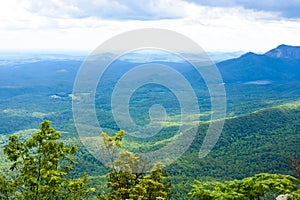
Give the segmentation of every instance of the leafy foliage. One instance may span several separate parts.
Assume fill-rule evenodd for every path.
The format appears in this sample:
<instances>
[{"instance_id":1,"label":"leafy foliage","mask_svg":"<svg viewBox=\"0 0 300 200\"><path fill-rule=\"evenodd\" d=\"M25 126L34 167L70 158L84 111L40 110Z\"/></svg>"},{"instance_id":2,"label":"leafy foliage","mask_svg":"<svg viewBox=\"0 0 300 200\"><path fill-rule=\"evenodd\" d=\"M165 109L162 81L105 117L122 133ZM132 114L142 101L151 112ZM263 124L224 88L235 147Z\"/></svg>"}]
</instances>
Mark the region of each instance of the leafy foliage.
<instances>
[{"instance_id":1,"label":"leafy foliage","mask_svg":"<svg viewBox=\"0 0 300 200\"><path fill-rule=\"evenodd\" d=\"M51 127L49 121L44 121L40 126L40 131L33 134L31 138L25 141L22 141L19 136L13 135L9 137L9 144L4 148L4 152L12 163L10 170L14 172L14 176L10 177L1 176L0 181L0 194L2 199L50 199L48 200L57 199L83 199L89 192L93 191L93 188L86 189L87 176L76 179L69 179L68 175L75 163L73 156L77 150L76 146L67 147L63 142L56 141L61 138L61 134Z\"/></svg>"},{"instance_id":2,"label":"leafy foliage","mask_svg":"<svg viewBox=\"0 0 300 200\"><path fill-rule=\"evenodd\" d=\"M279 194L292 194L293 197L297 199L300 189L296 183L297 179L291 176L287 175L283 175L262 173L263 174L258 174L252 177L249 177L242 180L236 180L221 182L204 182L196 181L196 184L193 185L193 188L189 194L192 197L198 199L207 199L205 200L214 199L223 199L248 200L261 199L270 193L274 194L273 199Z\"/></svg>"},{"instance_id":3,"label":"leafy foliage","mask_svg":"<svg viewBox=\"0 0 300 200\"><path fill-rule=\"evenodd\" d=\"M150 166L148 162L139 155L126 151L121 151L123 137L126 133L123 131L119 131L114 136L110 136L106 133L102 133L103 137L103 143L109 157L110 172L107 174L108 180L108 185L107 185L110 190L106 197L99 195L99 199L119 199L142 200L166 199L169 197L170 193L171 182L167 180L167 174L163 167L162 163L158 163L153 167Z\"/></svg>"}]
</instances>

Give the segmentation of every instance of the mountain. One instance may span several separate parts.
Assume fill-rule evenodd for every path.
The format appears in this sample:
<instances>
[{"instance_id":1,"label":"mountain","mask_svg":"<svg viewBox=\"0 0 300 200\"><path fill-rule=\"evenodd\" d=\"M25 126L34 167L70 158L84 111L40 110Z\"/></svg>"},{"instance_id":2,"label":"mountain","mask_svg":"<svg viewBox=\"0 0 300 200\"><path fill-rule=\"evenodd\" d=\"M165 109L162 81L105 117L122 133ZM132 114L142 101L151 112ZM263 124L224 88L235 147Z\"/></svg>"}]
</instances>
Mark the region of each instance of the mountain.
<instances>
[{"instance_id":1,"label":"mountain","mask_svg":"<svg viewBox=\"0 0 300 200\"><path fill-rule=\"evenodd\" d=\"M275 58L295 59L300 59L300 46L292 46L284 45L280 45L276 48L271 50L264 54L267 56Z\"/></svg>"},{"instance_id":2,"label":"mountain","mask_svg":"<svg viewBox=\"0 0 300 200\"><path fill-rule=\"evenodd\" d=\"M236 59L232 59L217 63L217 65L223 77L224 83L235 83L258 84L265 84L283 82L291 82L300 81L300 47L284 45L281 45L276 48L269 51L264 54L257 54L250 52L243 55Z\"/></svg>"}]
</instances>

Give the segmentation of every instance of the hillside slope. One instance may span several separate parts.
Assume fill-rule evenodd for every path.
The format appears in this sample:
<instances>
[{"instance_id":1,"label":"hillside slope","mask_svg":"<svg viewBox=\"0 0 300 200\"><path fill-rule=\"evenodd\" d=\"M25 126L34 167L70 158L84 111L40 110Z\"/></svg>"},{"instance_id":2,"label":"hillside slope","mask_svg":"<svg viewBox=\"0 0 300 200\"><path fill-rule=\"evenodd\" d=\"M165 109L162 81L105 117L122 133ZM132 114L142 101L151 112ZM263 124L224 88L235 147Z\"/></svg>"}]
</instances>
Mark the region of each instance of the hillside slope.
<instances>
[{"instance_id":1,"label":"hillside slope","mask_svg":"<svg viewBox=\"0 0 300 200\"><path fill-rule=\"evenodd\" d=\"M253 113L227 119L222 133L217 144L211 152L203 159L198 159L198 153L208 124L202 124L199 128L199 132L191 146L183 156L174 163L166 168L174 184L175 189L177 192L173 198L181 199L186 195L190 188L191 183L196 179L209 180L219 179L220 180L239 179L259 173L265 172L268 173L291 174L292 172L288 165L288 158L295 152L300 152L300 101L260 110L253 112ZM80 143L78 138L70 138L66 137L64 142L79 145L80 149L76 159L79 163L75 168L74 175L78 174L87 173L94 180L100 179L96 177L103 177L106 171L99 161L93 158ZM153 146L148 148L148 150L160 148L164 141L152 142ZM5 145L8 135L1 135L1 149ZM0 166L7 167L6 159L1 159ZM97 181L95 187L102 187L106 182L100 183ZM16 134L28 134L27 130ZM127 140L125 144L130 146L131 141ZM93 182L89 183L93 186Z\"/></svg>"},{"instance_id":2,"label":"hillside slope","mask_svg":"<svg viewBox=\"0 0 300 200\"><path fill-rule=\"evenodd\" d=\"M234 59L227 60L216 64L217 65L223 77L223 80L227 83L231 83L235 82L244 83L257 81L257 83L287 82L300 81L300 47L289 46L285 45L281 45L276 48L271 50L264 54L257 54L250 52L245 54L238 58Z\"/></svg>"}]
</instances>

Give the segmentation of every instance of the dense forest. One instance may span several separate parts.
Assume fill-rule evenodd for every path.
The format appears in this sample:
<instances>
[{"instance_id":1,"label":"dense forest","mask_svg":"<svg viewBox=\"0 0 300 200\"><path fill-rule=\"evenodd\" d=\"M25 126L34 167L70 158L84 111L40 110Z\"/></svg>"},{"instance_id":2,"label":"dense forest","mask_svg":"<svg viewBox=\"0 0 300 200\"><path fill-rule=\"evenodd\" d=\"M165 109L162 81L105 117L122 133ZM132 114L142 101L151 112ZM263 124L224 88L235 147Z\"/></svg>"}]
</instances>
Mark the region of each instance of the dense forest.
<instances>
[{"instance_id":1,"label":"dense forest","mask_svg":"<svg viewBox=\"0 0 300 200\"><path fill-rule=\"evenodd\" d=\"M91 153L77 133L72 107L75 97L72 88L82 60L70 59L51 59L23 62L3 63L0 68L0 165L1 173L0 199L266 199L273 199L280 195L288 195L290 199L299 199L300 105L300 88L298 71L294 66L299 64L299 58L289 52L299 49L295 47L281 46L262 55L248 53L238 58L216 63L224 79L224 87L226 91L227 111L223 129L215 146L205 158L199 158L199 151L206 135L212 116L210 94L203 79L196 76L188 63L174 63L164 61L160 64L170 65L189 81L196 92L201 111L197 117L197 129L195 137L191 144L175 162L168 164L162 162L152 163L141 155L145 153L160 150L176 137L173 133L180 129L180 103L170 89L156 84L148 84L137 89L131 96L129 112L135 123L139 125L146 125L150 122L149 111L152 105L159 104L164 107L168 118L162 130L153 137L136 137L128 130L121 131L114 119L111 103L111 94L119 78L138 64L127 60L119 60L113 63L111 68L103 75L95 94L95 106L96 116L103 131L94 138L87 135L86 139L96 144L95 149L101 149L106 162ZM286 57L278 57L273 51L282 53ZM189 137L181 137L182 142L189 141Z\"/></svg>"},{"instance_id":2,"label":"dense forest","mask_svg":"<svg viewBox=\"0 0 300 200\"><path fill-rule=\"evenodd\" d=\"M171 187L172 182L172 178L168 178L167 172L163 167L163 163L158 163L153 166L149 165L146 159L138 155L122 149L122 141L126 131L120 131L111 136L103 132L102 135L102 148L105 148L107 154L110 159L108 172L106 175L107 189L96 189L87 185L88 178L86 174L75 178L70 173L76 163L73 156L77 151L79 147L72 145L66 145L59 139L63 136L50 126L50 121L44 121L40 126L40 130L36 132L29 138L25 140L16 135L9 136L9 143L3 148L11 167L2 169L8 172L0 177L0 195L1 199L101 199L130 199L134 200L143 199L169 199L178 191ZM188 197L198 199L254 199L271 198L281 194L285 194L292 199L300 199L300 193L299 180L291 175L284 175L263 173L239 180L235 180L222 182L212 181L195 181L190 192L186 194L177 195L180 199ZM290 165L299 179L300 162L295 155L290 161ZM98 186L94 183L90 182L90 185Z\"/></svg>"},{"instance_id":3,"label":"dense forest","mask_svg":"<svg viewBox=\"0 0 300 200\"><path fill-rule=\"evenodd\" d=\"M0 200L300 200L300 0L88 0L0 0Z\"/></svg>"},{"instance_id":4,"label":"dense forest","mask_svg":"<svg viewBox=\"0 0 300 200\"><path fill-rule=\"evenodd\" d=\"M104 166L87 152L77 139L68 137L62 139L62 135L50 127L49 120L41 124L40 129L29 130L25 132L19 132L8 137L2 136L2 146L4 150L1 163L3 171L8 172L1 179L1 192L2 198L11 199L17 198L34 199L35 188L40 188L40 199L97 199L158 199L189 199L269 199L282 194L293 194L293 198L297 200L299 193L299 159L295 153L299 151L299 136L300 102L296 102L257 111L253 113L227 119L222 135L214 149L208 156L203 159L199 160L197 153L203 137L202 130L206 128L207 124L201 125L197 136L190 148L179 160L163 169L163 163L159 163L155 166L146 165L148 161L122 147L131 141L126 141L126 133L121 131L111 136L102 132L103 145L111 154L112 158L109 166ZM161 142L151 144L147 148L157 148ZM49 189L48 184L54 184L53 190ZM53 197L48 197L51 192ZM246 196L250 194L254 196Z\"/></svg>"}]
</instances>

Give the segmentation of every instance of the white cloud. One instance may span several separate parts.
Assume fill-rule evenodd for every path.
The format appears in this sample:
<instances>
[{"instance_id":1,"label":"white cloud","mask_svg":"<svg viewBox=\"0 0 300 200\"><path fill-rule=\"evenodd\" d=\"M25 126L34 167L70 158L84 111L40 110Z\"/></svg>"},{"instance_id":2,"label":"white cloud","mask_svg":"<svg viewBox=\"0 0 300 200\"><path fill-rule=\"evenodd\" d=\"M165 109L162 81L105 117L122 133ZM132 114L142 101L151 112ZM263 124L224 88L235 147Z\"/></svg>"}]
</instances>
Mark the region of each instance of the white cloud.
<instances>
[{"instance_id":1,"label":"white cloud","mask_svg":"<svg viewBox=\"0 0 300 200\"><path fill-rule=\"evenodd\" d=\"M38 1L32 0L22 0L22 5L29 11L34 13L38 13L39 15L57 18L76 18L97 17L103 19L128 20L128 19L143 20L153 20L165 18L176 18L184 16L184 12L181 12L182 5L187 3L182 1L174 0L138 0L140 1L132 0L92 0L88 1L82 0L42 0Z\"/></svg>"},{"instance_id":2,"label":"white cloud","mask_svg":"<svg viewBox=\"0 0 300 200\"><path fill-rule=\"evenodd\" d=\"M197 42L206 50L222 50L229 51L233 50L256 51L266 51L282 43L293 45L300 45L299 37L300 31L300 20L292 20L278 17L277 13L250 10L240 7L225 8L219 7L207 7L178 0L171 1L167 0L135 1L131 0L123 1L93 0L83 6L84 0L68 0L64 1L58 0L45 1L45 4L36 3L32 4L33 0L20 2L16 0L0 2L0 49L47 49L86 50L90 51L94 49L102 42L117 34L134 29L141 28L164 28L176 31L186 35Z\"/></svg>"}]
</instances>

